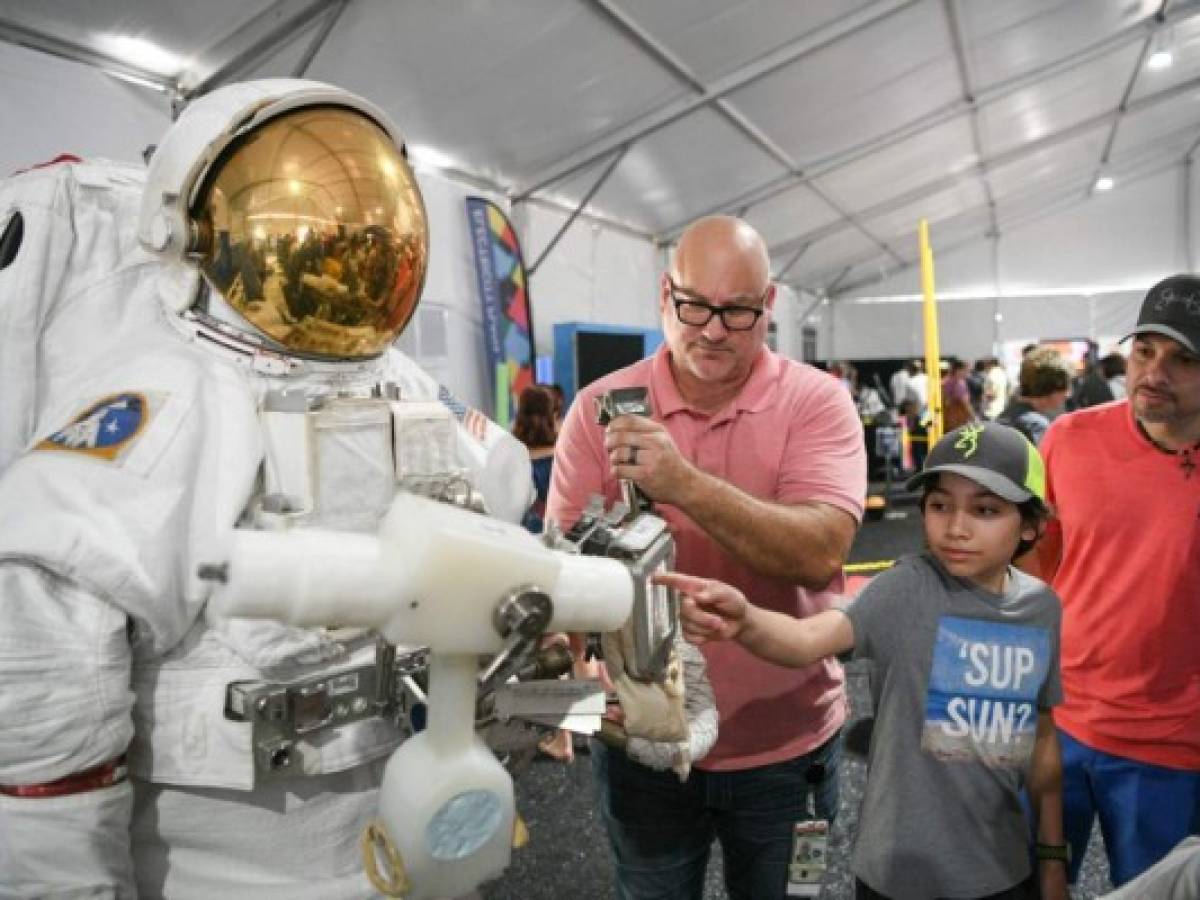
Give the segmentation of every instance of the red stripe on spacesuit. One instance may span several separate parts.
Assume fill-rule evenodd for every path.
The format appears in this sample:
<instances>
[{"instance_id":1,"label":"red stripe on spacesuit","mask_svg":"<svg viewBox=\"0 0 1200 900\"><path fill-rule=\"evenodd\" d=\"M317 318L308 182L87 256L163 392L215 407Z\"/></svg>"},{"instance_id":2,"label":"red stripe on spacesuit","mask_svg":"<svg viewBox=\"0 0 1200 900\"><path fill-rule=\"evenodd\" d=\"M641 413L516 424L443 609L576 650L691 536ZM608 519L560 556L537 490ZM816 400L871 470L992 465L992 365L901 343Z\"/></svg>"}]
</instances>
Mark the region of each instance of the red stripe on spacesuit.
<instances>
[{"instance_id":1,"label":"red stripe on spacesuit","mask_svg":"<svg viewBox=\"0 0 1200 900\"><path fill-rule=\"evenodd\" d=\"M125 781L127 776L126 758L123 753L121 756L92 768L51 782L28 785L0 785L0 795L29 798L43 798L58 797L87 792L111 786Z\"/></svg>"},{"instance_id":2,"label":"red stripe on spacesuit","mask_svg":"<svg viewBox=\"0 0 1200 900\"><path fill-rule=\"evenodd\" d=\"M83 159L73 154L63 153L50 160L27 167L23 169L19 169L12 173L14 175L22 174L26 172L49 167L60 164L68 164L81 163Z\"/></svg>"}]
</instances>

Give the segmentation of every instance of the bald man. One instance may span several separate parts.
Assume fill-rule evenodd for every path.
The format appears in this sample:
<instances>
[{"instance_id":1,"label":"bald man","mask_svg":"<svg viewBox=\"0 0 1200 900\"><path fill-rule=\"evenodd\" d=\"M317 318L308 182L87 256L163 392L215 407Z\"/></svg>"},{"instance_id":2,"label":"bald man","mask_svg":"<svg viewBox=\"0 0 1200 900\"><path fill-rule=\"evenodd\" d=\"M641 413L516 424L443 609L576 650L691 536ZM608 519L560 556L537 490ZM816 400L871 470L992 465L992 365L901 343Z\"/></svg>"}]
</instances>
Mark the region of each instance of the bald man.
<instances>
[{"instance_id":1,"label":"bald man","mask_svg":"<svg viewBox=\"0 0 1200 900\"><path fill-rule=\"evenodd\" d=\"M841 570L861 517L866 485L866 460L861 426L848 393L829 375L769 351L764 340L776 298L766 247L754 228L734 217L707 217L692 224L681 237L670 268L661 278L658 299L665 341L655 355L589 385L569 410L557 443L546 517L569 527L593 494L617 499L620 479L631 479L651 497L676 536L678 571L733 582L761 606L804 617L826 609L842 588ZM757 900L784 897L794 823L817 816L832 820L836 812L840 730L846 715L842 673L837 661L823 661L801 670L782 669L756 659L732 641L702 646L721 719L717 744L682 784L674 773L654 771L595 741L591 748L600 806L616 864L619 898L701 898L710 843L721 840L729 896ZM595 420L595 397L613 388L648 386L654 418L619 416L604 430Z\"/></svg>"}]
</instances>

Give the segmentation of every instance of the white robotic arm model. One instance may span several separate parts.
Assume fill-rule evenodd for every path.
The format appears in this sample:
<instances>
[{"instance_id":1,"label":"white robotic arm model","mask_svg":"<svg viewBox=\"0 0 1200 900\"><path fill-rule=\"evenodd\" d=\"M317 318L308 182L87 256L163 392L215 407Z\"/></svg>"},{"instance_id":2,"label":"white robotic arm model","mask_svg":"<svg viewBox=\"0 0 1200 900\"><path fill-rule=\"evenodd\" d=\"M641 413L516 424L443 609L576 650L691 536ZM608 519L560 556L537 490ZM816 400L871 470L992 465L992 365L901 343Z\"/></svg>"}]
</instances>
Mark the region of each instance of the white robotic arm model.
<instances>
[{"instance_id":1,"label":"white robotic arm model","mask_svg":"<svg viewBox=\"0 0 1200 900\"><path fill-rule=\"evenodd\" d=\"M506 661L527 650L544 630L612 631L628 620L635 592L628 568L618 560L554 552L519 527L408 493L396 497L377 536L305 529L277 533L239 530L234 534L228 560L204 572L219 583L211 608L217 615L273 618L297 625L370 626L392 642L429 647L429 726L402 745L387 764L380 799L381 818L404 866L411 898L458 896L499 873L508 865L514 822L512 780L474 730L477 690ZM479 654L496 654L492 667L479 673ZM336 715L335 705L322 714Z\"/></svg>"}]
</instances>

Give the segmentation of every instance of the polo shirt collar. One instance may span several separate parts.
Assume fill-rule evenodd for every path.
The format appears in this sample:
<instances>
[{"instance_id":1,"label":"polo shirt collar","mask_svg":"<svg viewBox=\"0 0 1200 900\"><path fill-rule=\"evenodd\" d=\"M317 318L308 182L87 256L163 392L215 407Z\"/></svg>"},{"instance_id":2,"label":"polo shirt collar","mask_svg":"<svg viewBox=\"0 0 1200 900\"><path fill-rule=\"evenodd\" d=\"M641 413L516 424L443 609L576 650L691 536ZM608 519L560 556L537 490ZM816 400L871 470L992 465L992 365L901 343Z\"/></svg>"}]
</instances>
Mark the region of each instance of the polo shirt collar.
<instances>
[{"instance_id":1,"label":"polo shirt collar","mask_svg":"<svg viewBox=\"0 0 1200 900\"><path fill-rule=\"evenodd\" d=\"M713 418L724 418L743 411L757 412L768 408L773 404L776 393L775 389L782 371L783 361L763 344L753 364L749 378L733 401ZM678 411L697 411L680 394L671 369L669 348L665 342L658 349L651 361L653 405L659 416L664 419Z\"/></svg>"}]
</instances>

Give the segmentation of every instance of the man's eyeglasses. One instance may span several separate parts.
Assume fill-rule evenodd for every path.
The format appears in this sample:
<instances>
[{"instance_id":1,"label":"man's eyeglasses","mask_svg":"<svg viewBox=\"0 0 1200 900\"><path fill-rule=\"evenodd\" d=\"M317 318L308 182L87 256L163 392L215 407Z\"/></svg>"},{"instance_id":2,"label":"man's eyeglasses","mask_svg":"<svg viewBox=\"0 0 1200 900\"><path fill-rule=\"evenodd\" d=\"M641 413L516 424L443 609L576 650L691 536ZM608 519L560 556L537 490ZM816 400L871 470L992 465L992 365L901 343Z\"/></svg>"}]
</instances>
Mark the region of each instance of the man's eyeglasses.
<instances>
[{"instance_id":1,"label":"man's eyeglasses","mask_svg":"<svg viewBox=\"0 0 1200 900\"><path fill-rule=\"evenodd\" d=\"M671 298L678 320L683 324L696 327L706 326L715 315L720 317L723 325L730 332L751 330L764 312L764 307L770 287L762 295L759 306L728 305L719 307L691 294L683 293L670 276L667 276Z\"/></svg>"}]
</instances>

